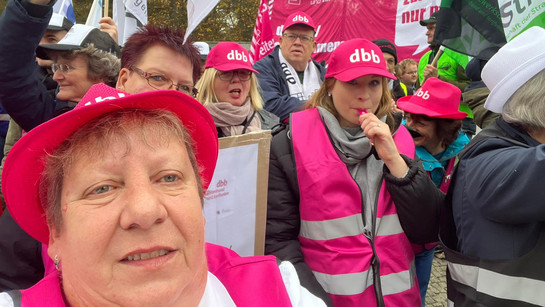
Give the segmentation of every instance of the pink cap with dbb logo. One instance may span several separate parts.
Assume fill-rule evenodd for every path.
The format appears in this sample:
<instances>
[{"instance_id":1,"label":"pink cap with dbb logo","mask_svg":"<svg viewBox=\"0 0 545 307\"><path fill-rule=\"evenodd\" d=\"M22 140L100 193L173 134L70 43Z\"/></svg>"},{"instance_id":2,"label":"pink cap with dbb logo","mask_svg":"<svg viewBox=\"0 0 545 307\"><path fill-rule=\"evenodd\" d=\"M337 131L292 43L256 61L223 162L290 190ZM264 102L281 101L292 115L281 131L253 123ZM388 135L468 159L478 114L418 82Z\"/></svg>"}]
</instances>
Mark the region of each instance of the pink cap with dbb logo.
<instances>
[{"instance_id":1,"label":"pink cap with dbb logo","mask_svg":"<svg viewBox=\"0 0 545 307\"><path fill-rule=\"evenodd\" d=\"M464 119L468 114L460 111L459 112L459 107L461 95L461 90L457 87L447 82L441 80L437 78L431 77L425 81L422 87L417 90L414 95L402 97L397 101L398 108L407 112L415 114L422 114L430 117L456 119Z\"/></svg>"},{"instance_id":2,"label":"pink cap with dbb logo","mask_svg":"<svg viewBox=\"0 0 545 307\"><path fill-rule=\"evenodd\" d=\"M314 23L310 16L303 12L299 11L292 14L286 18L283 28L283 32L284 31L288 28L296 24L307 25L305 26L311 27L316 33L316 28Z\"/></svg>"},{"instance_id":3,"label":"pink cap with dbb logo","mask_svg":"<svg viewBox=\"0 0 545 307\"><path fill-rule=\"evenodd\" d=\"M327 72L325 76L327 78L333 77L341 81L346 82L353 80L366 75L377 75L396 80L396 77L387 70L386 64L381 49L375 44L368 40L362 39L353 39L341 43L333 52L329 58Z\"/></svg>"},{"instance_id":4,"label":"pink cap with dbb logo","mask_svg":"<svg viewBox=\"0 0 545 307\"><path fill-rule=\"evenodd\" d=\"M235 42L220 42L209 51L205 68L213 67L221 71L230 71L240 69L250 70L255 73L259 73L254 69L253 69L248 51L242 46Z\"/></svg>"}]
</instances>

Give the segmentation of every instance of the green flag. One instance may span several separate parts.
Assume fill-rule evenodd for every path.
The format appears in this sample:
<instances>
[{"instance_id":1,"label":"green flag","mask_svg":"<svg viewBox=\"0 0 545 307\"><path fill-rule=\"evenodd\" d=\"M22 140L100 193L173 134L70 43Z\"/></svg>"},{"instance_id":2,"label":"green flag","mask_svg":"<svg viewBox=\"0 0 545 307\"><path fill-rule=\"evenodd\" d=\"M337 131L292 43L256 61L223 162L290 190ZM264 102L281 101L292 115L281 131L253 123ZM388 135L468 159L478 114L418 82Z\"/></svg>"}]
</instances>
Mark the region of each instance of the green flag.
<instances>
[{"instance_id":1,"label":"green flag","mask_svg":"<svg viewBox=\"0 0 545 307\"><path fill-rule=\"evenodd\" d=\"M520 0L442 0L434 39L454 51L487 60L502 46L516 36L532 26L545 27L545 0L524 1Z\"/></svg>"},{"instance_id":2,"label":"green flag","mask_svg":"<svg viewBox=\"0 0 545 307\"><path fill-rule=\"evenodd\" d=\"M448 48L460 53L484 59L489 59L500 47L506 43L506 39L503 30L501 15L498 4L498 0L443 0L439 12L438 21L435 33L435 40Z\"/></svg>"}]
</instances>

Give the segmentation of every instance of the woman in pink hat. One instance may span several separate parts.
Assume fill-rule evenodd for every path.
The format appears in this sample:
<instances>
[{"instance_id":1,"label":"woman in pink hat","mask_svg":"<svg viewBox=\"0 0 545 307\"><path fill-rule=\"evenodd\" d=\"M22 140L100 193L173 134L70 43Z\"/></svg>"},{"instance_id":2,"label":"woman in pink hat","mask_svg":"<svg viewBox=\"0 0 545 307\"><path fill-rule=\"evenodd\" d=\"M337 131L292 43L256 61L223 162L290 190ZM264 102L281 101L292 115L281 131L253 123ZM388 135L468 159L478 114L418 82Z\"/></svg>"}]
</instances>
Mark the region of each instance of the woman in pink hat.
<instances>
[{"instance_id":1,"label":"woman in pink hat","mask_svg":"<svg viewBox=\"0 0 545 307\"><path fill-rule=\"evenodd\" d=\"M442 192L446 193L450 184L450 179L458 154L470 140L462 131L462 121L468 114L459 111L461 92L459 88L451 84L435 78L429 78L419 90L413 95L400 98L397 103L399 108L405 111L406 119L406 125L414 139L417 156L421 159L425 169L435 184ZM422 299L424 300L429 282L434 252L437 243L422 245L413 245L416 254L415 265Z\"/></svg>"},{"instance_id":2,"label":"woman in pink hat","mask_svg":"<svg viewBox=\"0 0 545 307\"><path fill-rule=\"evenodd\" d=\"M237 306L321 306L325 305L300 287L295 270L289 262L278 264L276 258L269 256L241 257L228 248L205 243L203 208L203 196L212 178L218 155L218 140L214 123L206 109L194 99L177 91L154 91L131 95L101 84L94 85L75 108L33 129L16 143L6 161L3 176L2 187L8 208L21 228L40 242L48 244L47 253L54 261L55 269L29 289L0 292L0 306Z\"/></svg>"},{"instance_id":3,"label":"woman in pink hat","mask_svg":"<svg viewBox=\"0 0 545 307\"><path fill-rule=\"evenodd\" d=\"M256 76L257 71L252 68L249 54L245 48L236 42L220 42L210 50L204 72L196 86L199 90L197 98L208 110L212 116L216 125L219 137L245 134L252 131L269 130L280 122L277 116L263 109L263 101L260 94Z\"/></svg>"},{"instance_id":4,"label":"woman in pink hat","mask_svg":"<svg viewBox=\"0 0 545 307\"><path fill-rule=\"evenodd\" d=\"M401 124L401 116L395 117L390 110L391 97L388 87L388 79L396 79L388 70L380 48L368 40L354 39L342 43L331 55L325 81L317 92L307 103L306 110L292 114L287 128L275 135L272 141L268 199L266 252L294 263L304 285L318 295L328 296L335 306L419 306L421 302L414 266L414 253L410 244L433 242L436 238L427 235L437 228L435 208L443 200L443 196L426 174L421 165L413 160L415 153L414 143L409 133Z\"/></svg>"}]
</instances>

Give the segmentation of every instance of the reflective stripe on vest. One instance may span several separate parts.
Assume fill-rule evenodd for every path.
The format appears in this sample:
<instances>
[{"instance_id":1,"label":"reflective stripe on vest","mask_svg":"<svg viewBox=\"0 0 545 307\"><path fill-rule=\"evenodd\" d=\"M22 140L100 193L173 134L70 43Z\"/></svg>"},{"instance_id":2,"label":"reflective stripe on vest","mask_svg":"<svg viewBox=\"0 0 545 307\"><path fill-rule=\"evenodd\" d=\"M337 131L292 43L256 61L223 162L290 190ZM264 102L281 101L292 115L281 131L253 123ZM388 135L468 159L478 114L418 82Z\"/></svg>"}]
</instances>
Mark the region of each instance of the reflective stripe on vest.
<instances>
[{"instance_id":1,"label":"reflective stripe on vest","mask_svg":"<svg viewBox=\"0 0 545 307\"><path fill-rule=\"evenodd\" d=\"M301 220L301 226L300 235L306 238L314 240L329 240L349 236L359 235L363 233L364 227L361 214L356 214L350 216L334 219L322 221L313 221ZM397 215L387 215L376 219L377 231L376 236L385 236L403 233L403 230L401 226Z\"/></svg>"},{"instance_id":2,"label":"reflective stripe on vest","mask_svg":"<svg viewBox=\"0 0 545 307\"><path fill-rule=\"evenodd\" d=\"M351 305L358 306L364 304L377 305L375 290L383 298L388 306L413 306L420 305L420 299L413 262L414 256L408 240L400 224L396 209L383 181L378 192L375 216L375 234L370 234L372 243L364 236L361 191L334 149L317 109L312 109L291 114L291 121L294 156L300 193L300 209L301 225L299 239L305 260L322 286L330 295L335 305ZM400 153L413 157L415 151L412 139L404 127L400 127L394 136L394 141ZM371 264L375 254L379 264L381 288L375 289Z\"/></svg>"},{"instance_id":3,"label":"reflective stripe on vest","mask_svg":"<svg viewBox=\"0 0 545 307\"><path fill-rule=\"evenodd\" d=\"M448 299L453 302L452 306L545 306L545 267L541 264L545 258L545 226L542 227L538 241L532 250L518 258L503 260L489 260L466 256L453 249L443 241L442 245L446 256L448 273L447 277ZM442 237L442 239L447 230L443 229ZM450 238L450 244L455 245Z\"/></svg>"},{"instance_id":4,"label":"reflective stripe on vest","mask_svg":"<svg viewBox=\"0 0 545 307\"><path fill-rule=\"evenodd\" d=\"M455 281L470 287L481 293L489 295L493 297L508 300L513 300L525 302L541 306L545 303L545 281L521 277L517 277L506 275L489 270L473 266L454 263L447 263L451 278Z\"/></svg>"},{"instance_id":5,"label":"reflective stripe on vest","mask_svg":"<svg viewBox=\"0 0 545 307\"><path fill-rule=\"evenodd\" d=\"M373 277L372 268L363 272L331 275L317 272L313 272L316 278L320 283L321 285L325 285L324 290L330 294L341 295L356 295L362 293L369 287L373 285ZM403 292L411 289L414 284L414 273L413 275L410 270L381 276L382 291L383 295L389 295Z\"/></svg>"}]
</instances>

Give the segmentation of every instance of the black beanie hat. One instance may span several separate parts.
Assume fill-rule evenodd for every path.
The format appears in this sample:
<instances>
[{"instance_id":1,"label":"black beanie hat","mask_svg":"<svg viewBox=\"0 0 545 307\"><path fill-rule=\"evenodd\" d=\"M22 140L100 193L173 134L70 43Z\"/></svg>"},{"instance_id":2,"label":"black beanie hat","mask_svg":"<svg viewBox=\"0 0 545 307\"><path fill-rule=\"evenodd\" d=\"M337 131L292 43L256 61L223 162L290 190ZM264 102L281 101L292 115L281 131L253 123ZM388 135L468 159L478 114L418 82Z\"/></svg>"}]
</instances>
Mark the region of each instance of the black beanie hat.
<instances>
[{"instance_id":1,"label":"black beanie hat","mask_svg":"<svg viewBox=\"0 0 545 307\"><path fill-rule=\"evenodd\" d=\"M371 41L374 43L380 48L382 52L385 52L390 54L394 57L396 65L398 62L396 47L393 43L386 39L379 39Z\"/></svg>"}]
</instances>

